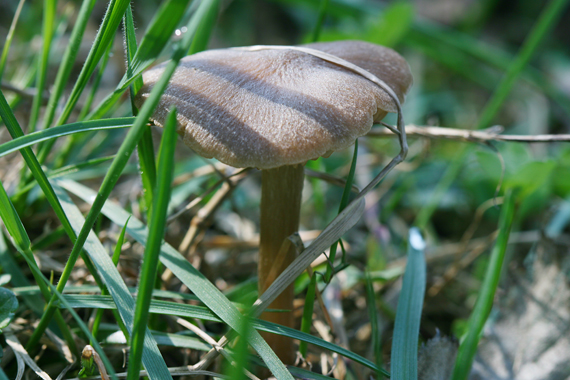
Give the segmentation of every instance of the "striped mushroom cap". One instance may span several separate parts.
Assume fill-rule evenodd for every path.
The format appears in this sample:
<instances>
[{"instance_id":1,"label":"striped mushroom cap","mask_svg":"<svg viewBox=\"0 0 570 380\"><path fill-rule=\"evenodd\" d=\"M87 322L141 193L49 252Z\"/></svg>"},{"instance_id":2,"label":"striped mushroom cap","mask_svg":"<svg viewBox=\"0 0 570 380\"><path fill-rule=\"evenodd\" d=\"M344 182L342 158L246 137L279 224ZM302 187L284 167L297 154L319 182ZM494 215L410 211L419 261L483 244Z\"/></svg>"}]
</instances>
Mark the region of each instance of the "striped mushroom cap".
<instances>
[{"instance_id":1,"label":"striped mushroom cap","mask_svg":"<svg viewBox=\"0 0 570 380\"><path fill-rule=\"evenodd\" d=\"M246 49L212 50L185 57L175 72L152 118L156 125L162 126L172 105L178 109L178 132L189 147L202 156L215 159L235 167L252 167L267 169L303 163L351 145L355 139L367 133L374 122L381 120L387 113L397 111L394 101L381 87L355 72L302 51L285 49L267 49L250 51ZM360 67L376 76L390 86L401 102L412 83L412 77L406 61L397 53L389 48L358 41L307 44L302 46L334 55ZM136 96L136 104L140 107L164 71L164 63L143 73L144 86Z\"/></svg>"}]
</instances>

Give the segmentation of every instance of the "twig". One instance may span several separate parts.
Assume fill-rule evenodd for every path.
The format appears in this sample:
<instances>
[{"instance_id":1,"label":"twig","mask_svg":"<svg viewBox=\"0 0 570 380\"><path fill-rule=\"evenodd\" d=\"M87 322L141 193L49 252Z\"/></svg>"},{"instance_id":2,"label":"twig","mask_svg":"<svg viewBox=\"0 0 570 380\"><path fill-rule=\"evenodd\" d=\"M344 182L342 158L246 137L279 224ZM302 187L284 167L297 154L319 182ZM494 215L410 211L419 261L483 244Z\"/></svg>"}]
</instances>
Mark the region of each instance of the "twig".
<instances>
[{"instance_id":1,"label":"twig","mask_svg":"<svg viewBox=\"0 0 570 380\"><path fill-rule=\"evenodd\" d=\"M235 367L236 363L226 350L225 352L223 347L218 345L218 342L196 326L185 320L181 318L177 318L176 322L195 333L199 337L207 343L211 345L214 349L228 360ZM247 377L253 380L258 380L260 379L244 368L244 372Z\"/></svg>"},{"instance_id":2,"label":"twig","mask_svg":"<svg viewBox=\"0 0 570 380\"><path fill-rule=\"evenodd\" d=\"M417 136L438 139L447 139L471 142L506 141L510 142L533 143L570 142L570 134L519 135L502 135L503 128L501 127L499 131L494 127L487 130L468 130L449 128L425 126L408 125L405 127L407 136ZM382 127L378 127L370 130L366 136L371 137L398 137L390 130Z\"/></svg>"},{"instance_id":3,"label":"twig","mask_svg":"<svg viewBox=\"0 0 570 380\"><path fill-rule=\"evenodd\" d=\"M0 88L5 91L9 91L26 98L33 98L35 95L37 91L34 89L23 89L16 86L8 82L3 81L0 85ZM47 96L44 96L44 100L48 100Z\"/></svg>"},{"instance_id":4,"label":"twig","mask_svg":"<svg viewBox=\"0 0 570 380\"><path fill-rule=\"evenodd\" d=\"M496 238L498 232L496 231L490 235L486 243L481 244L477 246L472 250L468 252L465 256L449 265L442 276L436 280L427 293L431 297L436 296L446 284L456 277L458 273L469 265L481 254L488 249Z\"/></svg>"},{"instance_id":5,"label":"twig","mask_svg":"<svg viewBox=\"0 0 570 380\"><path fill-rule=\"evenodd\" d=\"M228 183L231 186L233 186L232 177L237 177L241 179L243 174L249 172L252 168L245 168L229 176L224 176L212 186L205 191L199 196L195 198L190 202L182 209L174 214L168 217L167 224L169 224L182 215L196 206L220 185L224 182ZM214 166L206 167L210 169L209 173L216 171L219 171L213 169Z\"/></svg>"},{"instance_id":6,"label":"twig","mask_svg":"<svg viewBox=\"0 0 570 380\"><path fill-rule=\"evenodd\" d=\"M193 218L189 229L182 242L179 247L179 252L186 253L192 244L203 224L223 202L233 190L235 185L242 177L237 177L232 182L224 181L222 186L208 202L205 206L201 208Z\"/></svg>"},{"instance_id":7,"label":"twig","mask_svg":"<svg viewBox=\"0 0 570 380\"><path fill-rule=\"evenodd\" d=\"M190 227L178 249L180 253L187 254L202 230L203 224L217 209L228 197L239 182L247 176L248 169L245 169L238 172L233 175L221 180L223 183L221 187L212 197L205 206L202 207L192 219ZM174 275L171 270L167 268L161 276L163 282L168 284ZM196 199L202 199L202 196ZM191 204L196 205L193 201Z\"/></svg>"},{"instance_id":8,"label":"twig","mask_svg":"<svg viewBox=\"0 0 570 380\"><path fill-rule=\"evenodd\" d=\"M346 180L345 179L334 176L327 173L316 171L306 168L304 170L306 176L322 180L333 185L344 188L346 184ZM356 185L352 185L351 191L355 193L359 193L360 189Z\"/></svg>"},{"instance_id":9,"label":"twig","mask_svg":"<svg viewBox=\"0 0 570 380\"><path fill-rule=\"evenodd\" d=\"M45 380L51 380L51 377L39 367L29 355L25 348L23 347L14 333L7 329L5 329L4 332L5 338L7 345L11 348L15 355L17 360L18 366L18 378L21 378L20 375L23 375L23 371L26 365L35 372L37 376Z\"/></svg>"}]
</instances>

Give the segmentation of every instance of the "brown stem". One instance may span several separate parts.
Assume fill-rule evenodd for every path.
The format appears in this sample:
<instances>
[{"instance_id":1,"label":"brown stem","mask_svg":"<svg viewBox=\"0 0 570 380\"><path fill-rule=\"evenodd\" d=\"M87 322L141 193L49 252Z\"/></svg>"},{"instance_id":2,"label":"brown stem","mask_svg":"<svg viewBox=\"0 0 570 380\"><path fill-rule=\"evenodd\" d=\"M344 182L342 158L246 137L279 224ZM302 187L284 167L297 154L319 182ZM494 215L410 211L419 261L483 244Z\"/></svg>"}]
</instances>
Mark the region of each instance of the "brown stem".
<instances>
[{"instance_id":1,"label":"brown stem","mask_svg":"<svg viewBox=\"0 0 570 380\"><path fill-rule=\"evenodd\" d=\"M296 254L294 246L290 244L283 260L277 258L283 243L287 237L298 231L302 190L304 176L303 165L281 167L262 171L262 187L260 225L260 251L258 269L259 295L263 293L269 286L295 258ZM293 328L293 285L291 285L268 307L272 309L291 310L287 312L266 312L262 314L262 319ZM265 334L264 337L270 346L285 364L293 364L295 357L293 341L289 338L273 334Z\"/></svg>"}]
</instances>

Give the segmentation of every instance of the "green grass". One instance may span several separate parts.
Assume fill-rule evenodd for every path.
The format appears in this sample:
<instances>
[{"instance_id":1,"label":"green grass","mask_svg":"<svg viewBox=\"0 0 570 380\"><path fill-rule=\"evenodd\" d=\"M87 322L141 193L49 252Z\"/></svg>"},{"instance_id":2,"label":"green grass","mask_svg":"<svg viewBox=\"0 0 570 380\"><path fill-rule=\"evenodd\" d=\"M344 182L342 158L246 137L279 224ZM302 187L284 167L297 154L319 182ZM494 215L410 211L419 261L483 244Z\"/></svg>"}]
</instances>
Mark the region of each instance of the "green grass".
<instances>
[{"instance_id":1,"label":"green grass","mask_svg":"<svg viewBox=\"0 0 570 380\"><path fill-rule=\"evenodd\" d=\"M174 149L176 142L176 109L172 109L165 124L165 130L160 147L157 169L159 173L154 191L151 217L149 223L150 232L145 249L143 264L140 275L139 286L137 294L137 304L135 309L130 352L131 365L129 366L127 379L132 380L139 378L140 363L145 347L143 339L147 327L150 303L154 286L158 272L158 260L166 225L166 213L170 197L170 190L172 179L172 169L174 162Z\"/></svg>"},{"instance_id":2,"label":"green grass","mask_svg":"<svg viewBox=\"0 0 570 380\"><path fill-rule=\"evenodd\" d=\"M399 296L394 328L394 332L391 356L391 379L398 380L410 380L418 378L418 338L426 284L426 271L425 252L426 244L417 228L412 228L410 232L406 270L404 274L402 288Z\"/></svg>"},{"instance_id":3,"label":"green grass","mask_svg":"<svg viewBox=\"0 0 570 380\"><path fill-rule=\"evenodd\" d=\"M467 330L459 348L452 378L456 380L468 378L477 347L483 328L492 309L495 293L499 283L511 228L515 214L515 209L516 191L509 190L506 195L502 207L499 223L499 235L491 253L490 260L474 309L469 319Z\"/></svg>"},{"instance_id":4,"label":"green grass","mask_svg":"<svg viewBox=\"0 0 570 380\"><path fill-rule=\"evenodd\" d=\"M570 149L566 143L542 148L503 143L487 148L463 142L411 139L408 161L392 170L377 187L366 187L398 151L397 141L361 138L355 147L308 164L331 182L312 177L306 186L302 218L303 229L323 231L318 237L305 242L306 250L255 303L255 266L251 264L257 219L259 179L254 169L233 190L233 194L197 225L199 232L188 256L176 249L185 231L217 199L224 176L236 173L198 157L177 143L173 112L159 140L147 123L181 58L209 48L262 43L274 44L337 39L360 39L390 45L408 58L417 82L404 105L405 121L422 125L432 123L455 128L485 128L498 122L514 133L565 132L570 105L556 73L570 71L570 60L559 41L558 19L569 2L552 0L542 7L525 0L521 9L505 11L505 21L521 24L506 35L494 35L498 17L492 9L465 13L460 20L445 22L421 19L413 3L354 2L343 0L276 0L262 3L176 0L165 0L153 5L112 0L99 10L94 0L67 2L48 0L32 3L15 2L1 17L12 19L2 31L1 82L32 92L31 96L15 94L3 86L0 97L0 269L20 300L12 332L21 336L30 355L55 378L67 365L54 345L42 347L48 327L77 356L85 343L95 346L111 376L124 371L116 344L130 348L127 379L137 379L144 368L149 379L173 379L172 368L215 356L223 349L222 365L199 369L244 379L245 371L264 365L278 378L325 378L325 374L283 365L259 334L260 330L298 339L301 356L317 370L325 358L347 371L346 378L416 379L418 343L435 334L434 326L451 335L450 325L461 322L455 310L437 310L424 295L426 287L457 259L446 258L445 265L429 256L449 242L460 242L480 205L494 197L499 178L503 177L503 205L486 212L474 237L484 237L498 229L485 272L480 276L478 262L461 270L441 294L467 316L453 379L468 378L505 266L522 255L505 256L505 251L525 249L507 245L510 229L540 230L547 215L556 214L556 232L561 233L570 220L561 200L570 198ZM291 282L305 304L298 331L257 319L273 300ZM330 298L331 280L342 289L336 296L347 325L323 332L328 319L316 297ZM171 59L141 110L134 107L134 95L143 86L141 74L154 64ZM177 325L176 317L192 322L218 342L218 347ZM416 226L426 238L426 250L408 242L408 234ZM0 370L0 378L15 378L18 362L8 360ZM329 261L314 267L310 278L304 271L326 250ZM169 220L193 199L202 199L194 208ZM396 311L390 296L403 278ZM352 184L367 190L351 199ZM76 363L67 377L74 377L81 370ZM549 106L534 107L537 98ZM381 366L391 362L391 373ZM400 264L407 251L407 265Z\"/></svg>"}]
</instances>

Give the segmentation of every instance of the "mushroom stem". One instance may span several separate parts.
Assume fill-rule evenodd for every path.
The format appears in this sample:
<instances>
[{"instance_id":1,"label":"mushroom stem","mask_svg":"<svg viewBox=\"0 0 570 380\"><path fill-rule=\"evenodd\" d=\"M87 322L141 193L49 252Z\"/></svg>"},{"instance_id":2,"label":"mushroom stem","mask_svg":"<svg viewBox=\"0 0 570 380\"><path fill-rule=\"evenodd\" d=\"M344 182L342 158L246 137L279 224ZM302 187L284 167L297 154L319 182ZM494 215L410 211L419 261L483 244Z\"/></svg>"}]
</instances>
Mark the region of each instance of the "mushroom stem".
<instances>
[{"instance_id":1,"label":"mushroom stem","mask_svg":"<svg viewBox=\"0 0 570 380\"><path fill-rule=\"evenodd\" d=\"M260 221L260 251L258 267L258 284L259 294L263 293L272 283L290 264L295 258L296 254L294 246L289 245L289 249L281 253L286 256L282 259L278 257L283 243L287 237L298 231L304 174L304 166L300 164L262 170L262 187ZM287 312L266 312L262 314L262 319L289 327L293 327L293 284L281 293L269 307L271 309L290 310ZM270 346L285 364L293 364L295 357L295 353L292 339L274 334L265 334L264 337Z\"/></svg>"}]
</instances>

